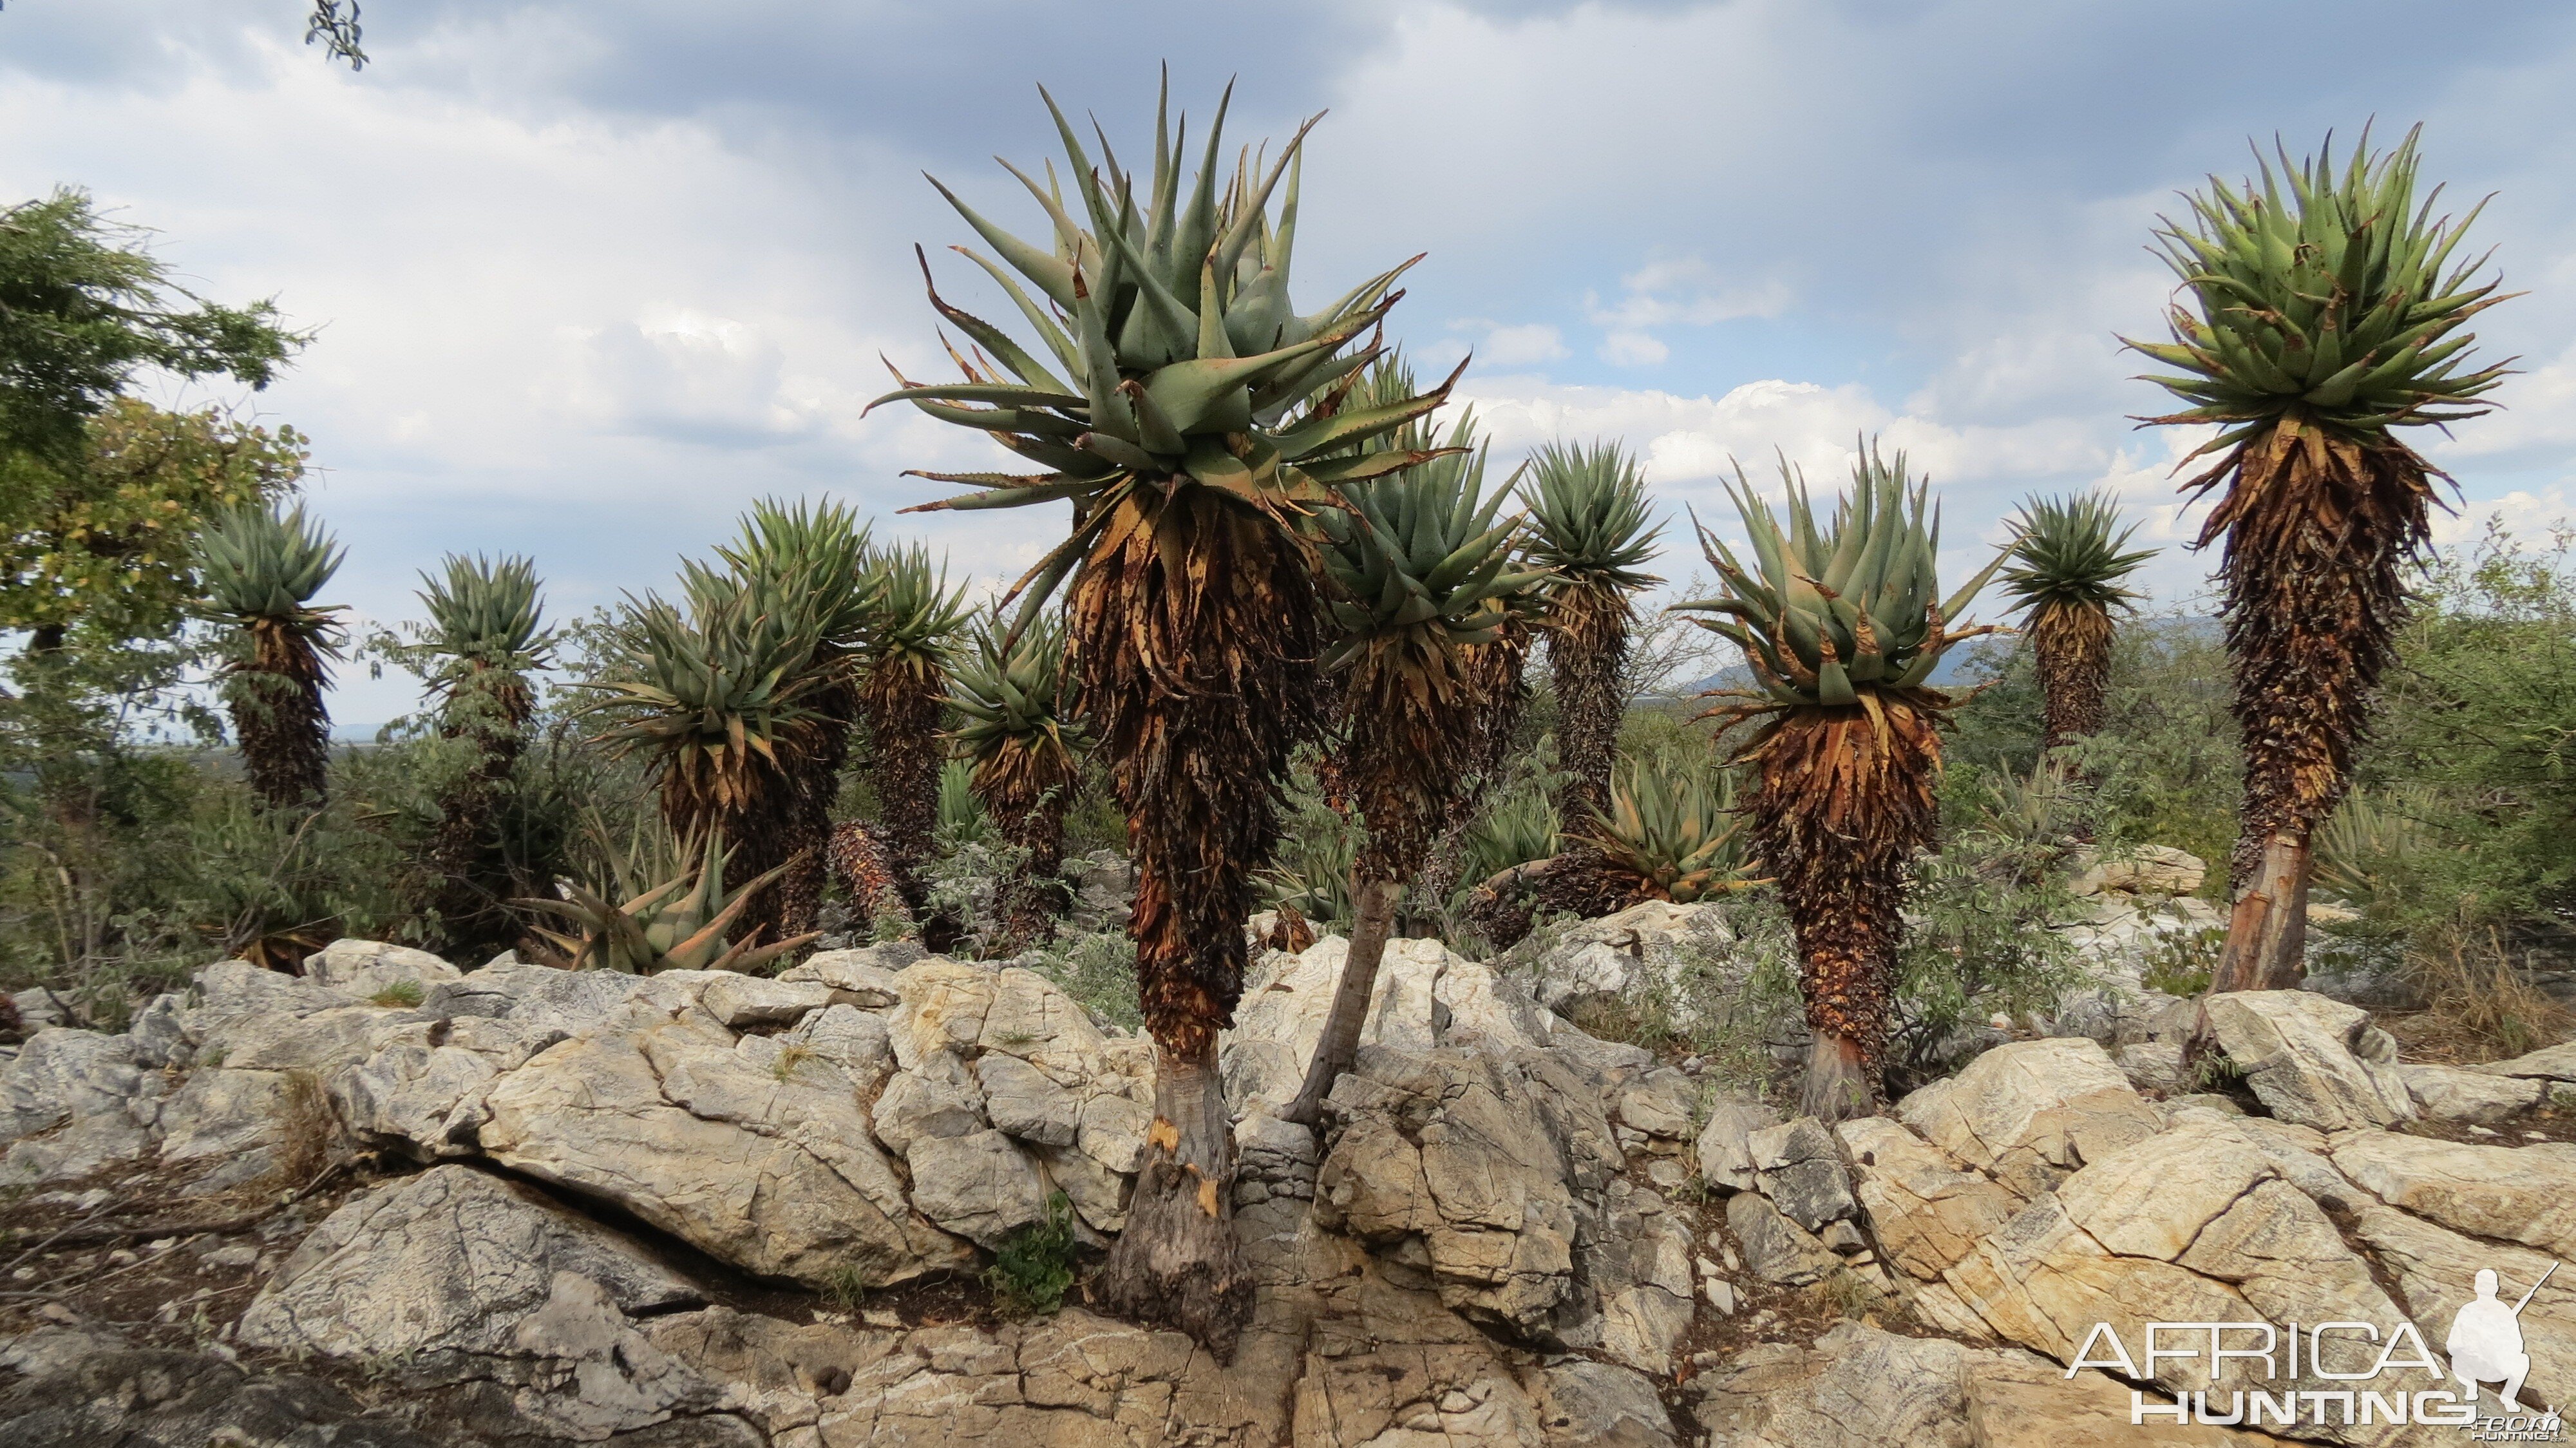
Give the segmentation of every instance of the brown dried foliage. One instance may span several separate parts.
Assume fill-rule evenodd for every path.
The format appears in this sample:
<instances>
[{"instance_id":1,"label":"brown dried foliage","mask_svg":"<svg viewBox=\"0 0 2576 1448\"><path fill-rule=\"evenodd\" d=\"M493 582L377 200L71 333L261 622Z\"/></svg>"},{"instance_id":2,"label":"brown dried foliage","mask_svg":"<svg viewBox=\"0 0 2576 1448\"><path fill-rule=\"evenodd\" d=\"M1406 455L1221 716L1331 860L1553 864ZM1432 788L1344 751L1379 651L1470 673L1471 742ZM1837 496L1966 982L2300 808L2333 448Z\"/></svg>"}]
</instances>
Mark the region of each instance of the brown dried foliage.
<instances>
[{"instance_id":1,"label":"brown dried foliage","mask_svg":"<svg viewBox=\"0 0 2576 1448\"><path fill-rule=\"evenodd\" d=\"M1628 591L1605 579L1569 583L1551 594L1546 620L1549 654L1561 715L1557 734L1562 767L1573 776L1556 801L1561 816L1568 821L1585 819L1608 808L1620 726L1626 707L1618 684L1629 646L1633 612Z\"/></svg>"},{"instance_id":2,"label":"brown dried foliage","mask_svg":"<svg viewBox=\"0 0 2576 1448\"><path fill-rule=\"evenodd\" d=\"M287 621L263 618L247 623L250 653L228 667L225 691L250 786L258 801L267 808L296 809L319 803L327 793L328 718L321 693L328 674L320 650L310 634Z\"/></svg>"},{"instance_id":3,"label":"brown dried foliage","mask_svg":"<svg viewBox=\"0 0 2576 1448\"><path fill-rule=\"evenodd\" d=\"M1006 935L1000 953L1008 954L1045 938L1060 907L1064 819L1079 780L1078 765L1060 739L1005 739L976 765L970 784L1007 843L1025 852L1001 903Z\"/></svg>"},{"instance_id":4,"label":"brown dried foliage","mask_svg":"<svg viewBox=\"0 0 2576 1448\"><path fill-rule=\"evenodd\" d=\"M2053 749L2074 738L2095 734L2102 728L2113 628L2108 612L2098 607L2052 600L2035 609L2029 627L2043 696L2043 749Z\"/></svg>"},{"instance_id":5,"label":"brown dried foliage","mask_svg":"<svg viewBox=\"0 0 2576 1448\"><path fill-rule=\"evenodd\" d=\"M1755 768L1752 839L1765 874L1774 877L1798 939L1806 1018L1813 1031L1857 1044L1866 1072L1875 1080L1886 1038L1906 865L1915 853L1933 844L1937 820L1933 789L1942 762L1935 720L1949 700L1933 690L1911 690L1905 694L1873 693L1878 708L1801 706L1776 711L1737 757Z\"/></svg>"},{"instance_id":6,"label":"brown dried foliage","mask_svg":"<svg viewBox=\"0 0 2576 1448\"><path fill-rule=\"evenodd\" d=\"M2252 874L2267 840L2278 834L2303 840L2331 813L2349 786L2355 749L2367 737L2373 690L2394 656L2394 641L2409 612L2402 572L2429 543L2433 478L2446 478L2405 445L2383 437L2367 444L2332 437L2291 417L2185 485L2191 492L2226 488L2195 546L2226 539L2222 567L2226 639L2237 673L2234 709L2244 740L2247 786L2230 879L2240 884Z\"/></svg>"},{"instance_id":7,"label":"brown dried foliage","mask_svg":"<svg viewBox=\"0 0 2576 1448\"><path fill-rule=\"evenodd\" d=\"M1113 792L1127 818L1138 886L1132 917L1142 1013L1153 1037L1171 1054L1192 1060L1211 1049L1240 995L1254 872L1268 860L1279 833L1280 787L1293 746L1316 732L1318 628L1313 567L1301 543L1276 520L1199 486L1166 493L1143 487L1125 495L1080 568L1068 595L1068 662L1075 684L1074 711L1105 750Z\"/></svg>"},{"instance_id":8,"label":"brown dried foliage","mask_svg":"<svg viewBox=\"0 0 2576 1448\"><path fill-rule=\"evenodd\" d=\"M904 656L872 668L859 688L861 706L871 731L882 834L903 896L916 914L923 908L927 887L923 872L933 853L938 813L939 777L947 743L939 728L948 686L946 674L918 657Z\"/></svg>"}]
</instances>

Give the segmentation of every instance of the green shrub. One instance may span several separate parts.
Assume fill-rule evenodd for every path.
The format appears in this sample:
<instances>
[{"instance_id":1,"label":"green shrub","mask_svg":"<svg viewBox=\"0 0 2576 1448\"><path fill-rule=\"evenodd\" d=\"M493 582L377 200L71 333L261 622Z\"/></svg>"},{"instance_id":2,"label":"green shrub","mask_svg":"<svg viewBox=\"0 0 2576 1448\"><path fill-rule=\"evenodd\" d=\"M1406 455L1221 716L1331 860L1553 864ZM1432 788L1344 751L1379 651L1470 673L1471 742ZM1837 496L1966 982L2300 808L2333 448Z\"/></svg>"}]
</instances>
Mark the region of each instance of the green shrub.
<instances>
[{"instance_id":1,"label":"green shrub","mask_svg":"<svg viewBox=\"0 0 2576 1448\"><path fill-rule=\"evenodd\" d=\"M1045 946L1023 955L1020 962L1052 981L1097 1018L1130 1031L1141 1026L1133 942L1122 932L1075 935L1060 934Z\"/></svg>"},{"instance_id":2,"label":"green shrub","mask_svg":"<svg viewBox=\"0 0 2576 1448\"><path fill-rule=\"evenodd\" d=\"M426 997L422 984L415 980L403 980L391 983L371 996L370 1002L378 1007L397 1008L418 1007Z\"/></svg>"},{"instance_id":3,"label":"green shrub","mask_svg":"<svg viewBox=\"0 0 2576 1448\"><path fill-rule=\"evenodd\" d=\"M1007 1317L1052 1315L1062 1307L1065 1295L1075 1280L1072 1264L1074 1240L1071 1205L1066 1195L1060 1191L1048 1195L1045 1221L1021 1227L1004 1238L983 1278L995 1295L997 1308Z\"/></svg>"}]
</instances>

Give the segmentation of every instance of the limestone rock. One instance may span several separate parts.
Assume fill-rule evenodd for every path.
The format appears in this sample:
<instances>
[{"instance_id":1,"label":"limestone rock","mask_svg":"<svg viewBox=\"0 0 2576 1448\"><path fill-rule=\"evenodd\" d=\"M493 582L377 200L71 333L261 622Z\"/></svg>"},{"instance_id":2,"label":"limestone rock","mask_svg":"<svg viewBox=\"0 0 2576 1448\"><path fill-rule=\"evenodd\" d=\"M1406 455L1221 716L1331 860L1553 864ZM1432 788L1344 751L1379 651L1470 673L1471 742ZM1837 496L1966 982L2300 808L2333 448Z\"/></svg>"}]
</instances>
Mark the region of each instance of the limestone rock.
<instances>
[{"instance_id":1,"label":"limestone rock","mask_svg":"<svg viewBox=\"0 0 2576 1448\"><path fill-rule=\"evenodd\" d=\"M1789 1123L1756 1131L1748 1137L1748 1149L1757 1172L1760 1190L1782 1214L1810 1233L1820 1232L1826 1223L1848 1219L1859 1209L1834 1135L1813 1117L1801 1117Z\"/></svg>"},{"instance_id":2,"label":"limestone rock","mask_svg":"<svg viewBox=\"0 0 2576 1448\"><path fill-rule=\"evenodd\" d=\"M1577 1194L1600 1194L1619 1162L1595 1094L1570 1081L1549 1082L1543 1063L1522 1063L1456 1047L1416 1054L1367 1047L1357 1071L1340 1079L1327 1102L1341 1127L1318 1173L1314 1211L1317 1224L1387 1248L1416 1241L1444 1305L1510 1336L1548 1343L1598 1310L1576 1294Z\"/></svg>"},{"instance_id":3,"label":"limestone rock","mask_svg":"<svg viewBox=\"0 0 2576 1448\"><path fill-rule=\"evenodd\" d=\"M1757 1184L1756 1168L1751 1155L1749 1139L1754 1132L1779 1124L1782 1116L1776 1109L1744 1097L1722 1097L1713 1103L1697 1144L1697 1156L1703 1181L1713 1190L1728 1191L1752 1190Z\"/></svg>"},{"instance_id":4,"label":"limestone rock","mask_svg":"<svg viewBox=\"0 0 2576 1448\"><path fill-rule=\"evenodd\" d=\"M1016 1229L1045 1220L1046 1184L1033 1160L1000 1131L987 1129L952 1137L924 1136L913 1141L906 1155L913 1176L911 1197L914 1208L940 1227L992 1249Z\"/></svg>"},{"instance_id":5,"label":"limestone rock","mask_svg":"<svg viewBox=\"0 0 2576 1448\"><path fill-rule=\"evenodd\" d=\"M304 960L304 977L317 984L366 1001L384 992L408 986L425 995L431 986L460 978L460 971L443 959L428 952L389 943L343 937Z\"/></svg>"},{"instance_id":6,"label":"limestone rock","mask_svg":"<svg viewBox=\"0 0 2576 1448\"><path fill-rule=\"evenodd\" d=\"M893 1152L906 1155L919 1140L956 1138L987 1128L982 1091L977 1079L952 1053L943 1050L916 1062L915 1068L896 1072L874 1102L871 1123L877 1139Z\"/></svg>"},{"instance_id":7,"label":"limestone rock","mask_svg":"<svg viewBox=\"0 0 2576 1448\"><path fill-rule=\"evenodd\" d=\"M2413 1118L2415 1110L2404 1083L2378 1060L2364 1060L2364 1054L2386 1059L2393 1053L2362 1010L2310 992L2287 990L2230 993L2209 997L2206 1007L2210 1028L2222 1052L2245 1076L2248 1085L2276 1118L2328 1131L2385 1126Z\"/></svg>"},{"instance_id":8,"label":"limestone rock","mask_svg":"<svg viewBox=\"0 0 2576 1448\"><path fill-rule=\"evenodd\" d=\"M605 1200L717 1257L752 1272L827 1286L847 1270L872 1287L897 1282L967 1261L965 1246L933 1228L906 1200L901 1181L870 1139L866 1116L846 1081L814 1082L802 1071L778 1072L776 1040L731 1034L683 999L678 1005L629 1005L617 1022L549 1048L489 1087L476 1140L483 1155L543 1181Z\"/></svg>"},{"instance_id":9,"label":"limestone rock","mask_svg":"<svg viewBox=\"0 0 2576 1448\"><path fill-rule=\"evenodd\" d=\"M727 972L710 981L700 993L700 1007L727 1026L739 1030L768 1026L789 1026L834 1002L834 988L824 982L776 980Z\"/></svg>"},{"instance_id":10,"label":"limestone rock","mask_svg":"<svg viewBox=\"0 0 2576 1448\"><path fill-rule=\"evenodd\" d=\"M143 1153L150 1137L134 1118L136 1108L159 1083L134 1067L132 1040L69 1027L49 1027L35 1032L12 1059L0 1063L0 1144L8 1148L0 1158L0 1187L27 1186L81 1177Z\"/></svg>"},{"instance_id":11,"label":"limestone rock","mask_svg":"<svg viewBox=\"0 0 2576 1448\"><path fill-rule=\"evenodd\" d=\"M2561 1260L2576 1258L2576 1144L2542 1143L2519 1147L2469 1145L2385 1132L2362 1132L2336 1138L2331 1153L2334 1167L2390 1205L2456 1231L2535 1247Z\"/></svg>"},{"instance_id":12,"label":"limestone rock","mask_svg":"<svg viewBox=\"0 0 2576 1448\"><path fill-rule=\"evenodd\" d=\"M549 1301L557 1272L572 1273L598 1286L619 1313L658 1312L700 1301L695 1287L657 1263L627 1237L563 1210L531 1189L464 1166L444 1165L370 1189L337 1208L287 1259L244 1314L238 1336L247 1345L345 1358L454 1358L443 1366L461 1374L477 1370L471 1359L513 1355L520 1322Z\"/></svg>"},{"instance_id":13,"label":"limestone rock","mask_svg":"<svg viewBox=\"0 0 2576 1448\"><path fill-rule=\"evenodd\" d=\"M1055 1146L1072 1146L1079 1136L1082 1112L1081 1099L1024 1060L997 1052L984 1055L976 1063L976 1073L982 1088L986 1113L995 1128L1024 1141Z\"/></svg>"},{"instance_id":14,"label":"limestone rock","mask_svg":"<svg viewBox=\"0 0 2576 1448\"><path fill-rule=\"evenodd\" d=\"M2097 1043L2082 1038L2059 1038L2010 1044L1985 1053L1955 1077L1923 1087L1897 1103L1897 1117L1959 1161L1991 1174L2003 1186L2026 1199L2043 1192L2074 1170L2155 1134L2164 1124Z\"/></svg>"},{"instance_id":15,"label":"limestone rock","mask_svg":"<svg viewBox=\"0 0 2576 1448\"><path fill-rule=\"evenodd\" d=\"M1616 1117L1619 1123L1649 1137L1680 1141L1688 1138L1695 1090L1689 1078L1677 1069L1657 1065L1622 1083L1616 1095Z\"/></svg>"},{"instance_id":16,"label":"limestone rock","mask_svg":"<svg viewBox=\"0 0 2576 1448\"><path fill-rule=\"evenodd\" d=\"M314 1158L333 1127L318 1082L310 1073L210 1068L197 1070L163 1106L157 1123L162 1131L161 1159L173 1163L215 1162L215 1169L198 1184L204 1189L218 1189L259 1180Z\"/></svg>"},{"instance_id":17,"label":"limestone rock","mask_svg":"<svg viewBox=\"0 0 2576 1448\"><path fill-rule=\"evenodd\" d=\"M1674 1448L1671 1420L1651 1380L1639 1372L1609 1364L1574 1359L1530 1373L1527 1382L1538 1419L1550 1443L1596 1445L1600 1448Z\"/></svg>"},{"instance_id":18,"label":"limestone rock","mask_svg":"<svg viewBox=\"0 0 2576 1448\"><path fill-rule=\"evenodd\" d=\"M1601 1350L1612 1359L1632 1369L1661 1376L1671 1374L1674 1352L1691 1321L1693 1296L1691 1227L1657 1194L1615 1177L1610 1183L1597 1244L1580 1253L1585 1272L1601 1302Z\"/></svg>"},{"instance_id":19,"label":"limestone rock","mask_svg":"<svg viewBox=\"0 0 2576 1448\"><path fill-rule=\"evenodd\" d=\"M1840 1260L1822 1242L1783 1216L1764 1198L1748 1191L1729 1199L1726 1208L1727 1227L1743 1248L1745 1267L1760 1279L1779 1285L1804 1285L1824 1280L1840 1267Z\"/></svg>"},{"instance_id":20,"label":"limestone rock","mask_svg":"<svg viewBox=\"0 0 2576 1448\"><path fill-rule=\"evenodd\" d=\"M1710 1448L1811 1448L1830 1443L1906 1444L1911 1448L1972 1448L1961 1362L1969 1350L1947 1341L1903 1337L1845 1322L1819 1337L1812 1348L1767 1343L1745 1350L1706 1376L1695 1413Z\"/></svg>"},{"instance_id":21,"label":"limestone rock","mask_svg":"<svg viewBox=\"0 0 2576 1448\"><path fill-rule=\"evenodd\" d=\"M1443 1044L1481 1042L1495 1049L1548 1045L1551 1028L1522 983L1455 954L1435 939L1398 939L1389 941L1362 1025L1361 1044L1417 1052ZM1233 1026L1220 1040L1220 1058L1229 1102L1243 1115L1283 1105L1297 1094L1326 1019L1349 946L1343 936L1326 935L1302 953L1266 952L1249 973Z\"/></svg>"},{"instance_id":22,"label":"limestone rock","mask_svg":"<svg viewBox=\"0 0 2576 1448\"><path fill-rule=\"evenodd\" d=\"M862 1098L875 1091L895 1069L889 1035L883 1015L838 1002L810 1015L776 1038L783 1048L804 1048L837 1068Z\"/></svg>"},{"instance_id":23,"label":"limestone rock","mask_svg":"<svg viewBox=\"0 0 2576 1448\"><path fill-rule=\"evenodd\" d=\"M2202 885L2208 868L2198 857L2174 847L2141 846L2120 858L2094 862L2069 884L2069 892L2079 897L2152 895L2169 896L2192 896Z\"/></svg>"},{"instance_id":24,"label":"limestone rock","mask_svg":"<svg viewBox=\"0 0 2576 1448\"><path fill-rule=\"evenodd\" d=\"M1961 1170L1944 1154L1887 1117L1869 1117L1842 1123L1835 1129L1855 1168L1856 1194L1883 1249L1900 1269L1917 1279L1935 1279L2009 1219L2017 1205L2009 1195L1982 1175Z\"/></svg>"},{"instance_id":25,"label":"limestone rock","mask_svg":"<svg viewBox=\"0 0 2576 1448\"><path fill-rule=\"evenodd\" d=\"M2491 1125L2535 1110L2548 1102L2551 1081L2428 1064L2400 1063L2392 1067L2418 1113L2435 1121Z\"/></svg>"},{"instance_id":26,"label":"limestone rock","mask_svg":"<svg viewBox=\"0 0 2576 1448\"><path fill-rule=\"evenodd\" d=\"M424 1162L468 1155L475 1150L475 1129L482 1117L482 1094L491 1083L563 1037L559 1029L505 1018L468 1015L452 1019L400 1020L378 1026L364 1059L329 1074L323 1081L333 1110L347 1130L371 1145L389 1146Z\"/></svg>"},{"instance_id":27,"label":"limestone rock","mask_svg":"<svg viewBox=\"0 0 2576 1448\"><path fill-rule=\"evenodd\" d=\"M2542 1284L2518 1317L2525 1352L2533 1360L2522 1401L2564 1403L2576 1389L2576 1284L2561 1285L2568 1269L2547 1273L2556 1256L2473 1239L2371 1201L2356 1211L2353 1236L2370 1249L2394 1280L2402 1304L2438 1351L2448 1324L2472 1296L2476 1272L2491 1269L2499 1275L2499 1298L2516 1302L2537 1283Z\"/></svg>"},{"instance_id":28,"label":"limestone rock","mask_svg":"<svg viewBox=\"0 0 2576 1448\"><path fill-rule=\"evenodd\" d=\"M344 1390L319 1377L274 1369L255 1373L210 1354L135 1348L104 1332L44 1328L0 1348L0 1362L20 1374L5 1397L11 1448L92 1448L104 1444L330 1444L345 1448L443 1448L444 1441L372 1412Z\"/></svg>"},{"instance_id":29,"label":"limestone rock","mask_svg":"<svg viewBox=\"0 0 2576 1448\"><path fill-rule=\"evenodd\" d=\"M1633 999L1675 975L1677 955L1687 952L1725 949L1734 939L1712 905L1646 901L1608 916L1582 922L1541 944L1533 941L1505 955L1505 963L1528 978L1538 1004L1565 1014L1589 1002Z\"/></svg>"},{"instance_id":30,"label":"limestone rock","mask_svg":"<svg viewBox=\"0 0 2576 1448\"><path fill-rule=\"evenodd\" d=\"M2538 1050L2517 1058L2464 1068L2482 1074L2576 1085L2576 1042L2568 1042Z\"/></svg>"},{"instance_id":31,"label":"limestone rock","mask_svg":"<svg viewBox=\"0 0 2576 1448\"><path fill-rule=\"evenodd\" d=\"M777 979L789 982L816 981L844 994L849 1004L874 1012L897 1004L894 982L896 972L924 958L925 953L916 941L882 943L859 949L820 951L781 973Z\"/></svg>"}]
</instances>

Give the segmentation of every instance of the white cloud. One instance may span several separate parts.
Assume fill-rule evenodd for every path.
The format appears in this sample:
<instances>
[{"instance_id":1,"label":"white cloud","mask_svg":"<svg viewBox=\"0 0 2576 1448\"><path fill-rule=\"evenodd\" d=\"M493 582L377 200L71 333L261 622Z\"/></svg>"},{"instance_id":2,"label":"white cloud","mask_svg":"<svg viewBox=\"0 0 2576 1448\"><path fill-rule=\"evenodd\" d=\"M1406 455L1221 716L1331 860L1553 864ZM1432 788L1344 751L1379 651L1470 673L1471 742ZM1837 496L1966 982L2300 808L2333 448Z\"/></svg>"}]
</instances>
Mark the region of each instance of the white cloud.
<instances>
[{"instance_id":1,"label":"white cloud","mask_svg":"<svg viewBox=\"0 0 2576 1448\"><path fill-rule=\"evenodd\" d=\"M1544 323L1506 324L1487 319L1473 318L1450 322L1449 331L1472 336L1474 354L1479 368L1510 368L1563 359L1568 356L1559 327ZM1465 354L1466 348L1448 339L1437 339L1426 352L1453 362Z\"/></svg>"},{"instance_id":2,"label":"white cloud","mask_svg":"<svg viewBox=\"0 0 2576 1448\"><path fill-rule=\"evenodd\" d=\"M1596 352L1601 359L1614 365L1627 367L1659 365L1669 357L1669 346L1650 334L1632 330L1616 330L1607 334Z\"/></svg>"}]
</instances>

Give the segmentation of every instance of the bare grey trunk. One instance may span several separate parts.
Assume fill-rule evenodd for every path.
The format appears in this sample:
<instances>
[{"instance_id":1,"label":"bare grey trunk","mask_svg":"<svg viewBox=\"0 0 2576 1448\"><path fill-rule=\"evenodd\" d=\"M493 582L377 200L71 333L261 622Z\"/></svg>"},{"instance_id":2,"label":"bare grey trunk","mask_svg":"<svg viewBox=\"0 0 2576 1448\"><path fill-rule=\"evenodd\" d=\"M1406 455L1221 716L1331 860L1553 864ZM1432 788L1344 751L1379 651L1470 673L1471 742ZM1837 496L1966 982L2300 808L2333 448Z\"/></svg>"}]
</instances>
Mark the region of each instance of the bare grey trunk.
<instances>
[{"instance_id":1,"label":"bare grey trunk","mask_svg":"<svg viewBox=\"0 0 2576 1448\"><path fill-rule=\"evenodd\" d=\"M1394 880L1366 879L1356 884L1353 936L1321 1036L1297 1098L1278 1113L1284 1119L1311 1127L1320 1117L1320 1104L1340 1075L1353 1068L1376 978L1390 934L1401 887Z\"/></svg>"},{"instance_id":2,"label":"bare grey trunk","mask_svg":"<svg viewBox=\"0 0 2576 1448\"><path fill-rule=\"evenodd\" d=\"M1147 1154L1135 1182L1126 1225L1089 1287L1090 1300L1124 1317L1170 1324L1199 1341L1221 1362L1228 1362L1252 1308L1253 1284L1243 1268L1232 1222L1233 1136L1217 1064L1214 1032L1208 1032L1201 1052L1181 1055L1157 1043L1156 1114L1148 1133Z\"/></svg>"}]
</instances>

